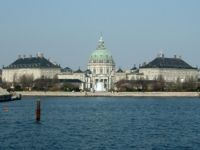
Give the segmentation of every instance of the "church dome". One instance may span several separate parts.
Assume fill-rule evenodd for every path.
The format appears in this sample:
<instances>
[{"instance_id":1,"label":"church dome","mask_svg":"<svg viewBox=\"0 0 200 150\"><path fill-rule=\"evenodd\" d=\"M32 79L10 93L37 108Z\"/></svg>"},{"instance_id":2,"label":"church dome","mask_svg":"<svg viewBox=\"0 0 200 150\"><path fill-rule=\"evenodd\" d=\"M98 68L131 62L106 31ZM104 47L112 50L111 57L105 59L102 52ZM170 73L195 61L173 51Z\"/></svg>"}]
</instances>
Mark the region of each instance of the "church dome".
<instances>
[{"instance_id":1,"label":"church dome","mask_svg":"<svg viewBox=\"0 0 200 150\"><path fill-rule=\"evenodd\" d=\"M105 63L114 64L114 61L112 56L110 52L105 48L104 43L102 36L101 36L99 40L98 45L96 49L91 55L89 59L89 63L100 63L98 64Z\"/></svg>"}]
</instances>

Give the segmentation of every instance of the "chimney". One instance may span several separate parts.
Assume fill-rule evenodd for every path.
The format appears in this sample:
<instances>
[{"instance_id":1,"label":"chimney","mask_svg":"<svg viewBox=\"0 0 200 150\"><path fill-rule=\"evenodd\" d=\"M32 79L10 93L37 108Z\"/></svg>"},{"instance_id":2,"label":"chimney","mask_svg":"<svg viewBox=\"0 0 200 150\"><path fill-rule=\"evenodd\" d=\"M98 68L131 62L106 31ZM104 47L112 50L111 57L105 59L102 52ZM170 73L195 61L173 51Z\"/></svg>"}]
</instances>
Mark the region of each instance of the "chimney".
<instances>
[{"instance_id":1,"label":"chimney","mask_svg":"<svg viewBox=\"0 0 200 150\"><path fill-rule=\"evenodd\" d=\"M22 58L21 55L18 55L18 59L21 59Z\"/></svg>"},{"instance_id":2,"label":"chimney","mask_svg":"<svg viewBox=\"0 0 200 150\"><path fill-rule=\"evenodd\" d=\"M43 52L42 54L41 52L40 57L43 58L44 56Z\"/></svg>"},{"instance_id":3,"label":"chimney","mask_svg":"<svg viewBox=\"0 0 200 150\"><path fill-rule=\"evenodd\" d=\"M38 52L36 55L38 58L43 58L44 57L43 53Z\"/></svg>"},{"instance_id":4,"label":"chimney","mask_svg":"<svg viewBox=\"0 0 200 150\"><path fill-rule=\"evenodd\" d=\"M175 54L174 56L175 60L177 57Z\"/></svg>"}]
</instances>

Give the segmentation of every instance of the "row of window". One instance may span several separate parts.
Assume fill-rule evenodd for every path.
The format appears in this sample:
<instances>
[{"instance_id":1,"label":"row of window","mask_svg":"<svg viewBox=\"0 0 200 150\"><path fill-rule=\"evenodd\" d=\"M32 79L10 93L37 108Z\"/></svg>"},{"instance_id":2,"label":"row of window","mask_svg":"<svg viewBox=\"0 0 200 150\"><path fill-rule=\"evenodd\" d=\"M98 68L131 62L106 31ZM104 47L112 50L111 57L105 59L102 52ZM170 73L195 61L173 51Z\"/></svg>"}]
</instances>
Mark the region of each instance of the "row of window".
<instances>
[{"instance_id":1,"label":"row of window","mask_svg":"<svg viewBox=\"0 0 200 150\"><path fill-rule=\"evenodd\" d=\"M96 79L95 81L96 83L99 82L103 82L105 83L109 80L105 79Z\"/></svg>"},{"instance_id":2,"label":"row of window","mask_svg":"<svg viewBox=\"0 0 200 150\"><path fill-rule=\"evenodd\" d=\"M99 72L97 71L99 70L94 68L93 71L94 74L99 73L102 74L104 73L103 70L103 68L101 68L100 67ZM110 70L107 68L105 73L106 73L109 74Z\"/></svg>"},{"instance_id":3,"label":"row of window","mask_svg":"<svg viewBox=\"0 0 200 150\"><path fill-rule=\"evenodd\" d=\"M113 63L113 61L111 60L91 60L90 63Z\"/></svg>"},{"instance_id":4,"label":"row of window","mask_svg":"<svg viewBox=\"0 0 200 150\"><path fill-rule=\"evenodd\" d=\"M8 68L29 68L38 67L43 67L43 66L40 65L42 64L39 63L35 63L37 64L23 64L13 65L9 65ZM46 66L44 66L45 67L51 67L51 65L50 64L46 64Z\"/></svg>"}]
</instances>

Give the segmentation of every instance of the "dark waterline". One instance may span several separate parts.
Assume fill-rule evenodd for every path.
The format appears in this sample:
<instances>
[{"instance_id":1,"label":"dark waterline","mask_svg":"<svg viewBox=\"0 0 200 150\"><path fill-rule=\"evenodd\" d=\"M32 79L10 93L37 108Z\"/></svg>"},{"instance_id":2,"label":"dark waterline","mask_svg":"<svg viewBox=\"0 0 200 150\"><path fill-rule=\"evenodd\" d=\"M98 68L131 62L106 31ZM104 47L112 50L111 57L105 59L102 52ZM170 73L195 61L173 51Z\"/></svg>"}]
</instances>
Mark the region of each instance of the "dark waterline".
<instances>
[{"instance_id":1,"label":"dark waterline","mask_svg":"<svg viewBox=\"0 0 200 150\"><path fill-rule=\"evenodd\" d=\"M137 98L125 97L121 98L113 97L94 97L90 98L82 97L46 97L41 99L41 114L42 114L40 123L35 121L35 109L37 97L25 97L24 100L4 103L0 103L0 150L10 150L14 149L25 150L94 150L121 150L144 149L164 150L169 149L175 150L176 149L196 149L200 149L200 98Z\"/></svg>"}]
</instances>

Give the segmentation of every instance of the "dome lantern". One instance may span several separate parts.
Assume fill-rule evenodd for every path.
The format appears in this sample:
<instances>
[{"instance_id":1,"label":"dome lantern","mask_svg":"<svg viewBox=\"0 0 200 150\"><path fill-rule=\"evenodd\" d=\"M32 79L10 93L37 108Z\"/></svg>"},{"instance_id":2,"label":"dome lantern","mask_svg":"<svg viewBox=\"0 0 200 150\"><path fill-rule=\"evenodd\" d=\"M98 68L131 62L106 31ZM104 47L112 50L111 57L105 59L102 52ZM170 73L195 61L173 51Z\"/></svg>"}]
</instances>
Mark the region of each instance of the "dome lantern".
<instances>
[{"instance_id":1,"label":"dome lantern","mask_svg":"<svg viewBox=\"0 0 200 150\"><path fill-rule=\"evenodd\" d=\"M98 40L98 45L97 50L102 50L106 49L104 43L104 41L102 36L101 34L99 41Z\"/></svg>"}]
</instances>

